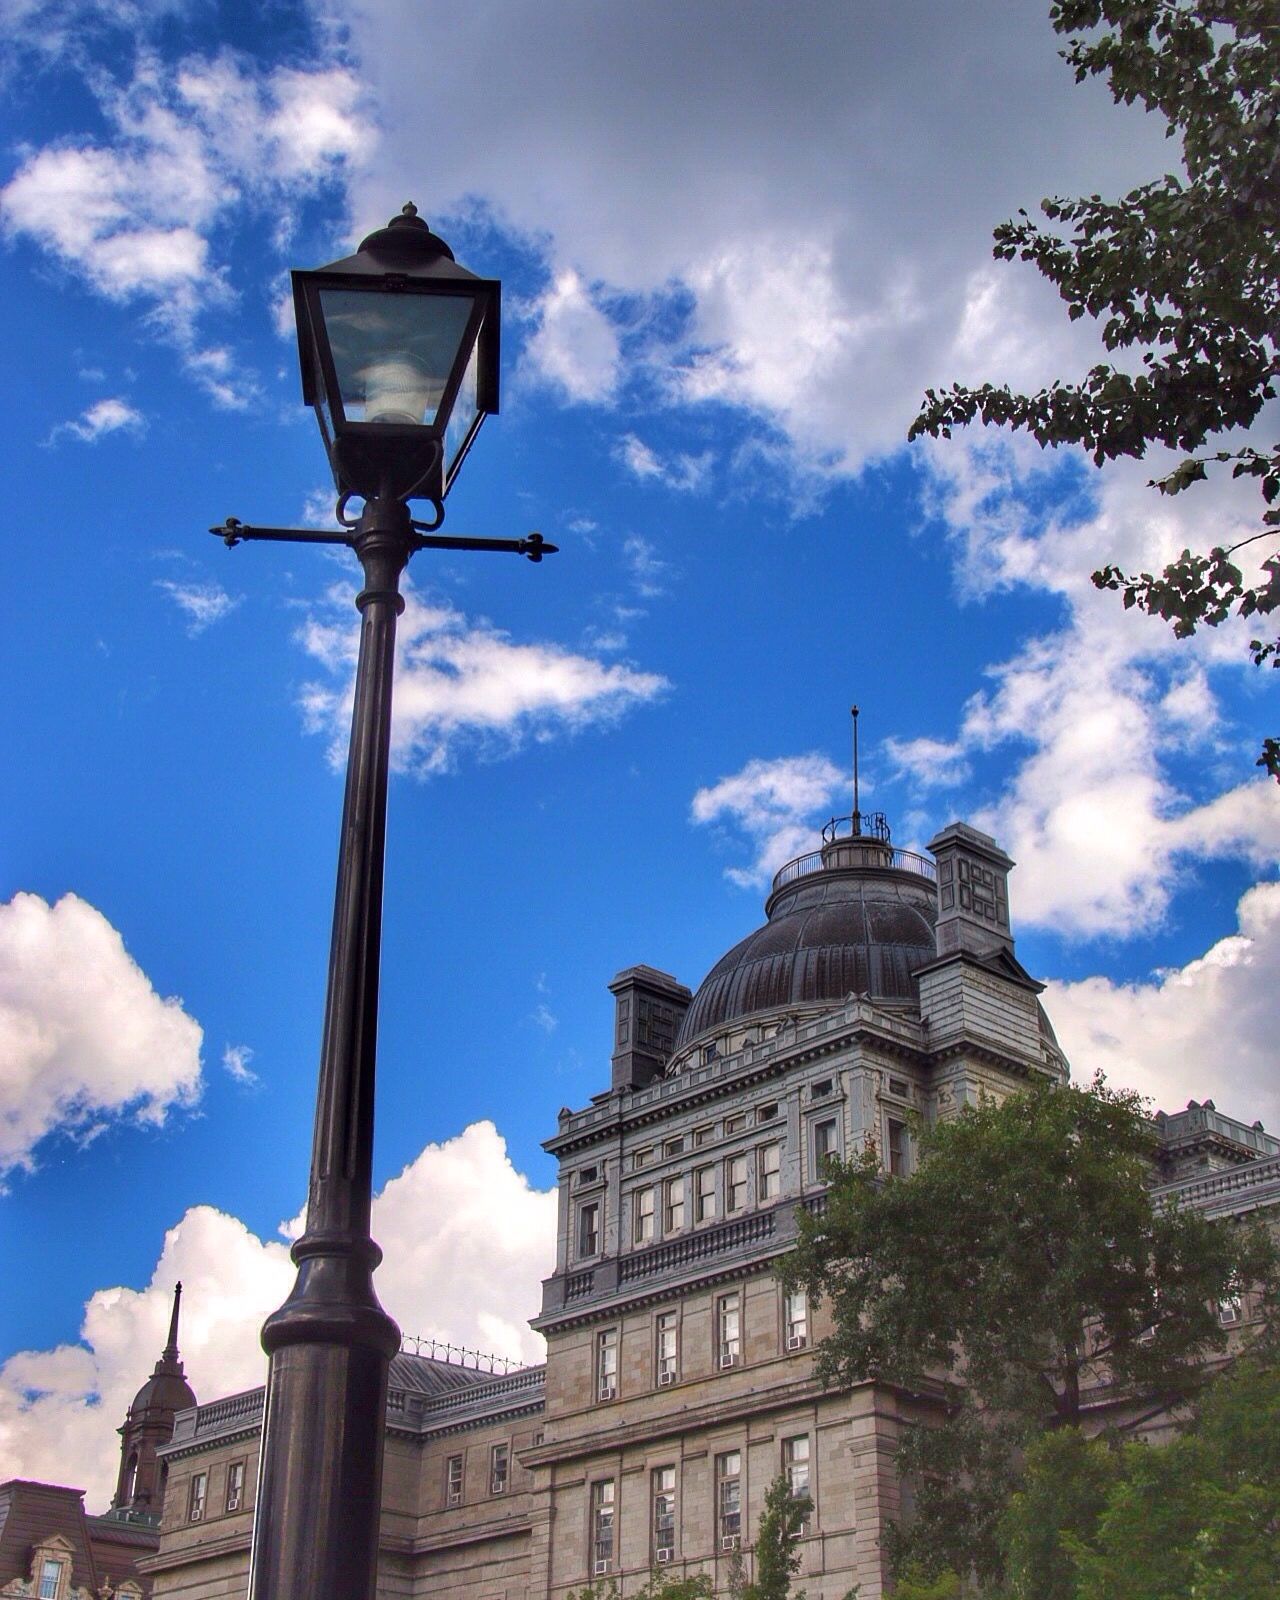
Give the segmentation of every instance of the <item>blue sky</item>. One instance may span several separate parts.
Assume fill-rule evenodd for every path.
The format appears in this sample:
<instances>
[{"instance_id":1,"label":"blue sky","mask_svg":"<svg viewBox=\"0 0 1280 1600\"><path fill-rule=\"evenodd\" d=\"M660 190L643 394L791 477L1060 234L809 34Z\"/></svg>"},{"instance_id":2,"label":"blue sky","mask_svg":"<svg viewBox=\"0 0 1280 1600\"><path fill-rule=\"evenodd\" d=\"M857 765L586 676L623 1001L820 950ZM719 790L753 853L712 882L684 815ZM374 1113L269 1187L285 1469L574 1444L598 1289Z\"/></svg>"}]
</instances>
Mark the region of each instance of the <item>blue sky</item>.
<instances>
[{"instance_id":1,"label":"blue sky","mask_svg":"<svg viewBox=\"0 0 1280 1600\"><path fill-rule=\"evenodd\" d=\"M864 794L910 847L956 816L991 829L1019 862L1010 890L1022 961L1051 983L1046 1002L1080 1077L1099 1067L1171 1108L1193 1095L1274 1124L1278 799L1252 766L1274 706L1233 630L1183 647L1087 583L1101 561L1149 567L1256 514L1247 492L1220 484L1162 503L1145 486L1153 461L1107 470L983 434L908 450L903 439L924 387L962 377L1030 383L1084 367L1096 351L1032 274L989 261L991 226L1045 192L1122 191L1168 159L1159 128L1070 81L1040 8L1009 3L609 5L493 0L462 12L422 1L0 0L6 36L0 263L7 328L8 558L0 904L0 1231L10 1295L0 1329L0 1465L89 1487L91 1508L110 1494L115 1425L162 1343L167 1291L184 1277L187 1369L202 1398L258 1380L255 1327L290 1279L281 1231L305 1194L355 620L352 564L318 549L222 546L203 530L230 514L261 523L329 520L324 453L300 398L284 293L289 266L323 264L413 198L468 266L505 283L504 396L450 498L447 531L507 538L538 528L564 552L540 567L493 556L417 556L404 623L389 841L376 1168L384 1298L406 1329L532 1359L538 1279L549 1265L552 1167L539 1142L607 1082L612 974L643 960L692 984L757 921L769 874L848 801L848 705L862 704Z\"/></svg>"}]
</instances>

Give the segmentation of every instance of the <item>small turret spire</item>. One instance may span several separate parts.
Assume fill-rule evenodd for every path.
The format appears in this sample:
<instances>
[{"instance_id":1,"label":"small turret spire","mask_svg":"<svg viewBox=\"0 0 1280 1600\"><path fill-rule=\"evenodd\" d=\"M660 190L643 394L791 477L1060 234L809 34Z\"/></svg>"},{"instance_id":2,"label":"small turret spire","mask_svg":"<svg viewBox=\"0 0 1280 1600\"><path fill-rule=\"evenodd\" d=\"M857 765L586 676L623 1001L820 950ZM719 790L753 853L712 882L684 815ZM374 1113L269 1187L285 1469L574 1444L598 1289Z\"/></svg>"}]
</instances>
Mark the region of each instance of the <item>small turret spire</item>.
<instances>
[{"instance_id":1,"label":"small turret spire","mask_svg":"<svg viewBox=\"0 0 1280 1600\"><path fill-rule=\"evenodd\" d=\"M853 836L861 835L861 818L859 794L859 753L858 730L859 708L856 704L851 707L853 763L853 802L851 820Z\"/></svg>"},{"instance_id":2,"label":"small turret spire","mask_svg":"<svg viewBox=\"0 0 1280 1600\"><path fill-rule=\"evenodd\" d=\"M181 1297L182 1293L182 1284L179 1280L175 1286L172 1309L167 1342L161 1360L168 1362L175 1362L179 1361L178 1342L178 1329Z\"/></svg>"}]
</instances>

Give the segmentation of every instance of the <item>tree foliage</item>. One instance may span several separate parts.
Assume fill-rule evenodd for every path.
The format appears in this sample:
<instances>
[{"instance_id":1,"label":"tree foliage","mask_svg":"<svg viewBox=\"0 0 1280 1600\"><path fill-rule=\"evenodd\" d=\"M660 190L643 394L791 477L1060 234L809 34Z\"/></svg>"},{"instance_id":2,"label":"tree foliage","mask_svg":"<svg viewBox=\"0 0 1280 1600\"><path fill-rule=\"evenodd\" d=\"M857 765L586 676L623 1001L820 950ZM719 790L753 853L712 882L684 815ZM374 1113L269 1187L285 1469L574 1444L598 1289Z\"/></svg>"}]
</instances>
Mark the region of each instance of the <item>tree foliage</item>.
<instances>
[{"instance_id":1,"label":"tree foliage","mask_svg":"<svg viewBox=\"0 0 1280 1600\"><path fill-rule=\"evenodd\" d=\"M1023 1487L1013 1498L999 1529L1008 1567L1004 1600L1255 1600L1271 1600L1280 1568L1280 1368L1272 1361L1245 1359L1208 1387L1192 1427L1167 1445L1122 1444L1114 1438L1086 1439L1075 1429L1044 1437L1029 1448Z\"/></svg>"},{"instance_id":2,"label":"tree foliage","mask_svg":"<svg viewBox=\"0 0 1280 1600\"><path fill-rule=\"evenodd\" d=\"M1111 564L1092 574L1097 587L1121 591L1125 603L1169 620L1179 638L1231 616L1266 617L1280 608L1280 550L1262 561L1263 581L1249 584L1231 558L1243 545L1275 537L1280 523L1280 445L1202 450L1206 442L1253 424L1274 392L1280 364L1280 25L1275 0L1054 0L1049 19L1067 41L1063 55L1079 81L1101 76L1118 102L1140 105L1167 120L1167 137L1180 143L1181 169L1136 188L1118 201L1095 196L1041 201L1044 226L1023 211L994 231L996 258L1031 262L1057 289L1071 319L1094 318L1109 356L1076 382L1059 381L1033 394L1016 394L1007 386L931 388L909 434L944 435L974 420L1028 430L1042 445L1081 444L1098 464L1121 456L1142 457L1152 443L1188 453L1173 470L1152 484L1165 494L1178 494L1219 467L1256 480L1264 503L1261 532L1239 542L1183 554L1160 573L1126 574ZM1249 643L1255 664L1280 665L1280 639L1259 637ZM1259 763L1280 781L1280 740L1267 737Z\"/></svg>"},{"instance_id":3,"label":"tree foliage","mask_svg":"<svg viewBox=\"0 0 1280 1600\"><path fill-rule=\"evenodd\" d=\"M812 1502L808 1494L794 1495L785 1474L780 1474L771 1483L767 1491L754 1545L755 1578L742 1587L742 1600L788 1600L793 1579L800 1566L799 1536L805 1522L812 1512Z\"/></svg>"},{"instance_id":4,"label":"tree foliage","mask_svg":"<svg viewBox=\"0 0 1280 1600\"><path fill-rule=\"evenodd\" d=\"M1153 1206L1148 1186L1156 1138L1135 1095L1110 1091L1100 1081L1090 1088L1035 1088L921 1131L919 1168L908 1177L885 1180L874 1149L832 1168L825 1216L801 1216L798 1248L783 1267L784 1276L830 1304L835 1329L817 1351L820 1376L841 1385L871 1378L935 1400L940 1424L909 1428L900 1447L899 1465L916 1485L915 1518L889 1537L896 1570L917 1562L925 1578L950 1567L994 1583L1004 1571L998 1521L1018 1481L1020 1452L1038 1435L1079 1424L1091 1390L1110 1383L1159 1406L1175 1405L1194 1393L1204 1359L1225 1347L1217 1304L1245 1283L1272 1281L1273 1251L1262 1231L1215 1224L1196 1212Z\"/></svg>"}]
</instances>

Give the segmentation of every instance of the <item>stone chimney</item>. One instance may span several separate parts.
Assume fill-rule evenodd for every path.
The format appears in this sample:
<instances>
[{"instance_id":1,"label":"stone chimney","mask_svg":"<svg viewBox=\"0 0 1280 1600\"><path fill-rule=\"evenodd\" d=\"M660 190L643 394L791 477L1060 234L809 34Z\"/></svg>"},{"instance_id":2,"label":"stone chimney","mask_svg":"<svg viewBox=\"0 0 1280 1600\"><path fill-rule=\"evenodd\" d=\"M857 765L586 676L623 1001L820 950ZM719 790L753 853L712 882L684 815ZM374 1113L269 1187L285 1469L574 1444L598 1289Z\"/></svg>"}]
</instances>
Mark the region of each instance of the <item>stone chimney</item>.
<instances>
[{"instance_id":1,"label":"stone chimney","mask_svg":"<svg viewBox=\"0 0 1280 1600\"><path fill-rule=\"evenodd\" d=\"M691 991L670 975L641 964L621 971L608 986L616 999L615 1045L612 1057L612 1091L642 1088L661 1075L673 1052L679 1025L692 999Z\"/></svg>"},{"instance_id":2,"label":"stone chimney","mask_svg":"<svg viewBox=\"0 0 1280 1600\"><path fill-rule=\"evenodd\" d=\"M938 904L936 935L939 958L959 951L985 958L1001 950L1012 953L1014 946L1009 917L1008 874L1014 863L992 837L963 822L955 822L942 829L927 846L937 862Z\"/></svg>"}]
</instances>

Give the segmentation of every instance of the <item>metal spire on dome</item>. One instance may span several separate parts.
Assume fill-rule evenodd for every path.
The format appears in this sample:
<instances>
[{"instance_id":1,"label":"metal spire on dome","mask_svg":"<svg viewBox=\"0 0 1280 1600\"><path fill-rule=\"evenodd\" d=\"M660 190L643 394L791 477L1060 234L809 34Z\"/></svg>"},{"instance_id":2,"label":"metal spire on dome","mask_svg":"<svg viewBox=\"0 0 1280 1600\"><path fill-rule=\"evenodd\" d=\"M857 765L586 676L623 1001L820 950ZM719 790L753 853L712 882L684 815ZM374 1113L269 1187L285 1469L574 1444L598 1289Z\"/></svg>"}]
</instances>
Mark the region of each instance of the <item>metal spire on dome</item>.
<instances>
[{"instance_id":1,"label":"metal spire on dome","mask_svg":"<svg viewBox=\"0 0 1280 1600\"><path fill-rule=\"evenodd\" d=\"M179 1363L178 1338L178 1329L182 1284L180 1280L175 1285L172 1309L167 1342L161 1357L161 1362Z\"/></svg>"},{"instance_id":2,"label":"metal spire on dome","mask_svg":"<svg viewBox=\"0 0 1280 1600\"><path fill-rule=\"evenodd\" d=\"M861 834L861 816L859 798L859 755L858 728L859 708L856 704L851 707L853 762L853 805L851 819L853 835Z\"/></svg>"}]
</instances>

